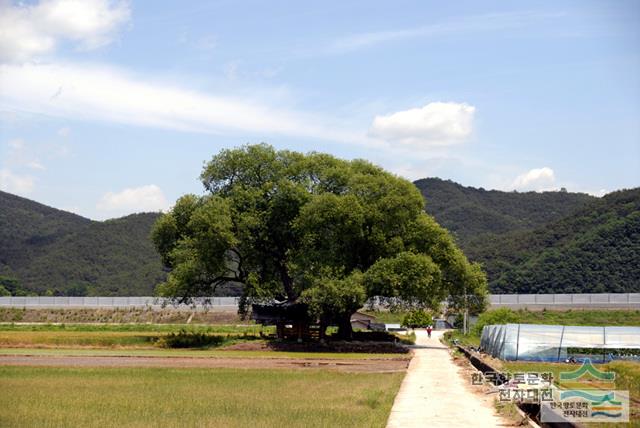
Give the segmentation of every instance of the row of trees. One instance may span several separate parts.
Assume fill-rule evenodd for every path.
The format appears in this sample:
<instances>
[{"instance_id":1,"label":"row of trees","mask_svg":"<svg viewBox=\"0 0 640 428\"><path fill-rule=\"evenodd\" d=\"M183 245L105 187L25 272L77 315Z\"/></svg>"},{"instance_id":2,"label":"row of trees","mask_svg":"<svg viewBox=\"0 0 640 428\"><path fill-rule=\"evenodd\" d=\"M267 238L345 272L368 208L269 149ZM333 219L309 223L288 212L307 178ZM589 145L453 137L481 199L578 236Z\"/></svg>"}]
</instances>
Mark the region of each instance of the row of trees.
<instances>
[{"instance_id":1,"label":"row of trees","mask_svg":"<svg viewBox=\"0 0 640 428\"><path fill-rule=\"evenodd\" d=\"M283 301L307 304L310 315L326 324L338 325L341 336L351 336L350 316L372 296L399 298L411 307L436 308L448 295L453 308L473 302L479 307L483 306L486 292L486 278L479 265L470 263L456 246L448 233L423 211L423 198L413 184L363 160L344 161L322 153L303 154L290 151L276 151L273 147L262 144L222 151L205 166L200 178L207 192L205 196L187 195L180 198L172 209L157 221L152 234L153 241L170 273L159 289L161 294L187 303L196 296L211 296L219 285L230 283L241 284L243 291L243 303Z\"/></svg>"}]
</instances>

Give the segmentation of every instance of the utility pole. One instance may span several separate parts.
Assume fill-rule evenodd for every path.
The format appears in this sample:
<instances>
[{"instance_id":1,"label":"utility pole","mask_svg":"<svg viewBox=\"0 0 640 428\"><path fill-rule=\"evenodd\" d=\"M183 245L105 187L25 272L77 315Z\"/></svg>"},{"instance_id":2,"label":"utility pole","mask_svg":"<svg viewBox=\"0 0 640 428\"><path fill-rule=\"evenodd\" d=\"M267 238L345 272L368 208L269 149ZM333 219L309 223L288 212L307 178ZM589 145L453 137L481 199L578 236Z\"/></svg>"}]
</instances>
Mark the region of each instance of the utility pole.
<instances>
[{"instance_id":1,"label":"utility pole","mask_svg":"<svg viewBox=\"0 0 640 428\"><path fill-rule=\"evenodd\" d=\"M465 285L464 290L464 302L463 323L463 334L468 334L468 305L466 287Z\"/></svg>"}]
</instances>

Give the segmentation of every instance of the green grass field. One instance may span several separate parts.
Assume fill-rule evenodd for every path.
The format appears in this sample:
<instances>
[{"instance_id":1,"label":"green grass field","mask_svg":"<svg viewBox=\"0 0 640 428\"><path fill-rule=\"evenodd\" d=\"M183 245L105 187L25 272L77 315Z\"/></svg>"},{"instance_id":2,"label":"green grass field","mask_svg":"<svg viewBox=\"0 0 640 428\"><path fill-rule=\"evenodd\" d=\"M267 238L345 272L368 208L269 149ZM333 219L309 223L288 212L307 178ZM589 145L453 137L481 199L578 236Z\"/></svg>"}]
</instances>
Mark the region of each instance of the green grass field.
<instances>
[{"instance_id":1,"label":"green grass field","mask_svg":"<svg viewBox=\"0 0 640 428\"><path fill-rule=\"evenodd\" d=\"M381 374L339 373L328 371L303 371L266 370L137 368L133 369L110 368L90 369L11 367L0 367L0 415L0 427L103 427L107 426L140 427L160 426L167 427L356 427L384 427L404 373Z\"/></svg>"},{"instance_id":2,"label":"green grass field","mask_svg":"<svg viewBox=\"0 0 640 428\"><path fill-rule=\"evenodd\" d=\"M555 311L550 310L542 311L535 311L519 310L514 312L516 315L519 323L534 324L554 324L584 326L640 326L640 310L577 310Z\"/></svg>"},{"instance_id":3,"label":"green grass field","mask_svg":"<svg viewBox=\"0 0 640 428\"><path fill-rule=\"evenodd\" d=\"M164 333L177 332L184 329L191 332L221 334L241 334L246 333L250 334L269 333L276 331L273 327L264 327L260 325L248 324L250 325L217 325L195 324L138 324L134 323L116 324L89 324L83 323L61 324L45 323L31 324L9 323L0 323L0 332L10 331L35 332L55 332L59 331L68 332L143 332Z\"/></svg>"},{"instance_id":4,"label":"green grass field","mask_svg":"<svg viewBox=\"0 0 640 428\"><path fill-rule=\"evenodd\" d=\"M384 311L376 310L374 311L362 311L362 312L370 315L376 317L375 322L380 323L395 323L399 324L402 323L405 317L409 312L401 310L399 311Z\"/></svg>"},{"instance_id":5,"label":"green grass field","mask_svg":"<svg viewBox=\"0 0 640 428\"><path fill-rule=\"evenodd\" d=\"M411 354L386 353L326 352L306 352L270 351L203 349L135 349L129 348L107 349L79 348L0 348L0 355L32 355L55 356L125 356L156 357L227 358L302 358L307 359L311 358L324 359L411 359Z\"/></svg>"}]
</instances>

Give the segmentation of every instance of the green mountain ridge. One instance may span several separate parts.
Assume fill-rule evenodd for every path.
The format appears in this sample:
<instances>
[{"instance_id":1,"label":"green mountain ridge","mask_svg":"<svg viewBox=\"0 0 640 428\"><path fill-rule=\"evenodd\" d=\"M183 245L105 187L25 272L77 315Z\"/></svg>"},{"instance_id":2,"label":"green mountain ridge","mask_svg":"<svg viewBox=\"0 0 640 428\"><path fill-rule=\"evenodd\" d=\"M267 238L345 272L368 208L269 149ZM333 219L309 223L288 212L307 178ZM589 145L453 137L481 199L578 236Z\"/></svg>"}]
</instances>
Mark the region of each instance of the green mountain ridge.
<instances>
[{"instance_id":1,"label":"green mountain ridge","mask_svg":"<svg viewBox=\"0 0 640 428\"><path fill-rule=\"evenodd\" d=\"M101 295L152 295L155 287L165 276L160 259L149 238L151 228L160 213L141 213L102 222L93 221L74 214L52 208L27 199L0 191L0 275L17 279L21 287L28 292L40 294L51 293L65 295L78 294Z\"/></svg>"},{"instance_id":2,"label":"green mountain ridge","mask_svg":"<svg viewBox=\"0 0 640 428\"><path fill-rule=\"evenodd\" d=\"M465 187L455 183L438 179L424 179L416 182L426 199L426 209L441 224L451 229L468 258L482 263L487 272L491 293L571 293L594 292L640 292L640 188L617 191L600 198L578 193L559 192L525 193L490 191Z\"/></svg>"},{"instance_id":3,"label":"green mountain ridge","mask_svg":"<svg viewBox=\"0 0 640 428\"><path fill-rule=\"evenodd\" d=\"M499 234L519 230L528 230L565 217L598 198L583 193L557 192L508 192L463 186L454 182L437 178L426 178L413 182L421 191L426 200L426 210L442 225L458 238L459 243L463 245L479 234L488 233Z\"/></svg>"},{"instance_id":4,"label":"green mountain ridge","mask_svg":"<svg viewBox=\"0 0 640 428\"><path fill-rule=\"evenodd\" d=\"M640 189L621 190L599 198L580 193L560 192L506 192L465 187L451 181L427 178L414 182L426 199L426 211L451 232L469 258L482 263L488 275L491 293L609 292L640 292ZM39 294L52 293L66 295L152 295L155 286L167 276L149 237L151 229L160 213L143 213L101 222L91 220L4 192L0 192L0 277L15 278L25 291ZM237 285L220 288L218 295L238 295Z\"/></svg>"}]
</instances>

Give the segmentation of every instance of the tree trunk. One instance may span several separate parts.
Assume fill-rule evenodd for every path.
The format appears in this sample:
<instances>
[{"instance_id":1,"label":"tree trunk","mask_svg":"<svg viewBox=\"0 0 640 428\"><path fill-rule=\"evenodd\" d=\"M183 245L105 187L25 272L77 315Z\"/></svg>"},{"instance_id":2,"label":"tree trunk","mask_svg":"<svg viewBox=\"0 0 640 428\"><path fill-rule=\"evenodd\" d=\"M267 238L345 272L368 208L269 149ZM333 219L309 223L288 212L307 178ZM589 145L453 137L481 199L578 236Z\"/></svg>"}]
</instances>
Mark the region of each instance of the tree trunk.
<instances>
[{"instance_id":1,"label":"tree trunk","mask_svg":"<svg viewBox=\"0 0 640 428\"><path fill-rule=\"evenodd\" d=\"M282 262L279 267L281 280L286 294L287 294L287 298L289 302L295 302L298 297L294 290L293 285L293 281L288 272L285 264L286 263Z\"/></svg>"},{"instance_id":2,"label":"tree trunk","mask_svg":"<svg viewBox=\"0 0 640 428\"><path fill-rule=\"evenodd\" d=\"M326 335L326 330L327 326L325 322L323 321L321 321L319 325L319 340L321 343L325 343Z\"/></svg>"},{"instance_id":3,"label":"tree trunk","mask_svg":"<svg viewBox=\"0 0 640 428\"><path fill-rule=\"evenodd\" d=\"M351 340L353 336L353 332L350 319L352 314L341 315L338 321L338 337L343 340Z\"/></svg>"}]
</instances>

